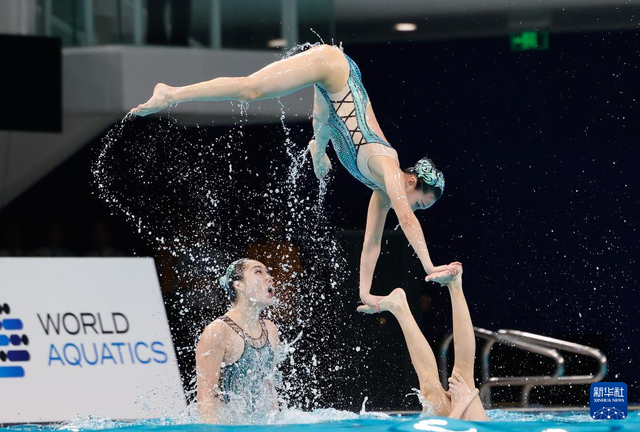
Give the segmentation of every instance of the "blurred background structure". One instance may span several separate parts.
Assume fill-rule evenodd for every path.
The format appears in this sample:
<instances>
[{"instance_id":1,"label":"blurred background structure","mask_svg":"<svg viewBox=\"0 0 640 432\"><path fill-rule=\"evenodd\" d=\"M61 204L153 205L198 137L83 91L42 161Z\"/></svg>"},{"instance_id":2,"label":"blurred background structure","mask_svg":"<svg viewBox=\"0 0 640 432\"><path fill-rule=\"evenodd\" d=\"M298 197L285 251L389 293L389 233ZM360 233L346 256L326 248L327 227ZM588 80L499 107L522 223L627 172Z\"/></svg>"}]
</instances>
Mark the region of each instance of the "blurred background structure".
<instances>
[{"instance_id":1,"label":"blurred background structure","mask_svg":"<svg viewBox=\"0 0 640 432\"><path fill-rule=\"evenodd\" d=\"M189 254L176 256L140 234L138 228L99 198L92 169L107 134L131 108L147 99L158 81L177 86L221 76L246 75L275 60L296 43L321 41L342 45L359 66L382 128L407 165L428 154L447 175L447 195L434 207L420 216L435 262L463 261L467 295L475 325L490 329L513 328L579 342L601 349L610 361L606 380L627 382L631 399L638 400L640 328L638 321L639 243L638 116L640 56L640 4L619 0L479 1L361 0L4 0L0 6L0 43L6 56L0 76L6 89L0 123L0 256L155 256L186 388L192 381L194 335L221 309L213 287L217 278ZM322 347L340 357L332 374L323 376L324 393L315 404L357 410L367 395L370 409L418 409L418 399L406 396L417 383L398 328L389 316L367 317L353 315L357 302L357 272L368 197L365 189L345 173L329 150L334 169L324 208L339 240L346 273L340 286L327 285L321 295L339 310L336 333L328 346L307 339L305 349ZM259 190L264 177L289 163L283 142L301 152L311 137L312 92L307 89L278 101L254 103L244 118L227 103L185 103L156 118L137 120L147 135L128 132L131 140L142 140L169 124L179 124L186 141L201 143L185 150L193 159L200 148L242 128L242 155L211 163L213 172L226 172L230 162L250 167L261 178L243 177L248 190ZM398 285L406 288L418 322L435 348L452 328L448 300L441 288L422 283L423 271L391 216L373 290L382 295ZM156 163L156 185L135 185L137 164L123 158L118 168L133 195L158 188L155 205L164 205L173 223L163 234L167 238L189 238L189 247L211 260L222 252L200 248L202 238L229 234L188 222L195 200L167 179L171 171ZM286 255L289 266L277 275L280 280L317 264L299 239L287 238L274 218L253 225L255 243L242 245L244 252L268 262ZM496 376L548 373L552 368L543 359L498 346L492 356ZM533 389L531 403L581 405L588 402L588 386ZM290 324L305 286L287 286L288 307L276 319ZM242 196L232 218L249 217L258 203ZM520 400L517 389L495 391L495 403L509 404ZM576 373L593 370L595 365L570 360L567 367ZM157 158L167 166L180 155L159 152ZM311 175L308 188L317 188Z\"/></svg>"}]
</instances>

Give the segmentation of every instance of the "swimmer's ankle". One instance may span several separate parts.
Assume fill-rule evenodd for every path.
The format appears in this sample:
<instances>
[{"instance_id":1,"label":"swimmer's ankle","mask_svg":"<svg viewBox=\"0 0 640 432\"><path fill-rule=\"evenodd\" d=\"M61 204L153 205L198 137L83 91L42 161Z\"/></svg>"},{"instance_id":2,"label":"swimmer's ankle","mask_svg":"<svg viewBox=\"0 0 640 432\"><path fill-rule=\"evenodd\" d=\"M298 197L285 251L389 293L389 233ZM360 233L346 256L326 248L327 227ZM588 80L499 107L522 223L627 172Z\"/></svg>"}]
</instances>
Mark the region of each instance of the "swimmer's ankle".
<instances>
[{"instance_id":1,"label":"swimmer's ankle","mask_svg":"<svg viewBox=\"0 0 640 432\"><path fill-rule=\"evenodd\" d=\"M446 287L448 288L450 295L451 296L464 294L461 286L450 286Z\"/></svg>"},{"instance_id":2,"label":"swimmer's ankle","mask_svg":"<svg viewBox=\"0 0 640 432\"><path fill-rule=\"evenodd\" d=\"M385 297L380 300L379 305L381 309L387 310L393 314L396 315L404 313L409 310L408 301L407 303L406 294L404 290L400 288L397 288L392 291L392 293Z\"/></svg>"},{"instance_id":3,"label":"swimmer's ankle","mask_svg":"<svg viewBox=\"0 0 640 432\"><path fill-rule=\"evenodd\" d=\"M179 87L172 87L162 83L159 83L156 87L159 94L164 100L166 104L170 105L177 104L184 101L179 97Z\"/></svg>"}]
</instances>

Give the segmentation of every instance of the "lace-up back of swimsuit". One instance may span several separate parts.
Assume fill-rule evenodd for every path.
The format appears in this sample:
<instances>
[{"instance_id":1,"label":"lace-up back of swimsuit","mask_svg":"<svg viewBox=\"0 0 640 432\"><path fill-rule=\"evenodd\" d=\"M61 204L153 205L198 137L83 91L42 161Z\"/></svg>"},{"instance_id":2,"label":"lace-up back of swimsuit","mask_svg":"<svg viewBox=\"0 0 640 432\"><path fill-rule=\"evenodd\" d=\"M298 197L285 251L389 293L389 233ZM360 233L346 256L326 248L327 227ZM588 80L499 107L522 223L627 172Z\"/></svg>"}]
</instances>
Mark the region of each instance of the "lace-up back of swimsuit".
<instances>
[{"instance_id":1,"label":"lace-up back of swimsuit","mask_svg":"<svg viewBox=\"0 0 640 432\"><path fill-rule=\"evenodd\" d=\"M374 132L367 123L367 114L368 96L362 83L360 70L350 57L346 56L350 66L350 72L347 84L342 90L336 93L329 93L319 85L315 86L324 98L330 109L328 123L332 144L343 166L357 179L367 186L373 189L379 189L378 185L374 183L368 166L368 158L378 155L392 157L397 159L397 154L391 145ZM374 143L379 144L376 149L367 151L366 157L357 158L360 152L366 150L365 145Z\"/></svg>"}]
</instances>

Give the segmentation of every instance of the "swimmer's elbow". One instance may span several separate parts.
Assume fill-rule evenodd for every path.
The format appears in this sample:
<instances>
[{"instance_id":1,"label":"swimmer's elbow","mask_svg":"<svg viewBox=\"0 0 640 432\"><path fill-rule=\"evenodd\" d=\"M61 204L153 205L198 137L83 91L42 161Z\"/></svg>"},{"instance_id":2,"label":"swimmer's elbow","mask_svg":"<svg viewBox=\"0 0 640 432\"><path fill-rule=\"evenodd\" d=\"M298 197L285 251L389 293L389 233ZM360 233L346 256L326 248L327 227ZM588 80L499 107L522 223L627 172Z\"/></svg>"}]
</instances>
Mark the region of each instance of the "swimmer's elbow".
<instances>
[{"instance_id":1,"label":"swimmer's elbow","mask_svg":"<svg viewBox=\"0 0 640 432\"><path fill-rule=\"evenodd\" d=\"M398 220L400 225L403 230L406 228L414 226L417 220L415 216L412 212L408 211L404 212L405 211L397 213Z\"/></svg>"}]
</instances>

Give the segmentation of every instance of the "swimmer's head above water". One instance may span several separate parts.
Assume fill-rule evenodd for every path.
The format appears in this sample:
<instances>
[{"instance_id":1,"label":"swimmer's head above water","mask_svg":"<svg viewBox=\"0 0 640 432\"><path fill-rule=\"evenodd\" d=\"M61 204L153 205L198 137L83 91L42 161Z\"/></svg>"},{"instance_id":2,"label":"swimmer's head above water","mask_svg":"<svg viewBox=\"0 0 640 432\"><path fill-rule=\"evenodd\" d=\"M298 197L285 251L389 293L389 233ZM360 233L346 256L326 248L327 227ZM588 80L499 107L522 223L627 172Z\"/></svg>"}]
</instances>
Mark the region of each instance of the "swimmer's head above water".
<instances>
[{"instance_id":1,"label":"swimmer's head above water","mask_svg":"<svg viewBox=\"0 0 640 432\"><path fill-rule=\"evenodd\" d=\"M411 176L407 180L408 188L407 197L414 211L429 208L443 195L445 183L443 173L435 167L435 163L426 157L421 159L412 167L407 168L402 171Z\"/></svg>"},{"instance_id":2,"label":"swimmer's head above water","mask_svg":"<svg viewBox=\"0 0 640 432\"><path fill-rule=\"evenodd\" d=\"M267 307L272 305L276 299L275 294L275 289L272 278L265 265L257 261L245 258L242 258L231 263L226 270L225 275L220 278L220 286L225 292L230 301L235 304L241 298L257 305Z\"/></svg>"}]
</instances>

